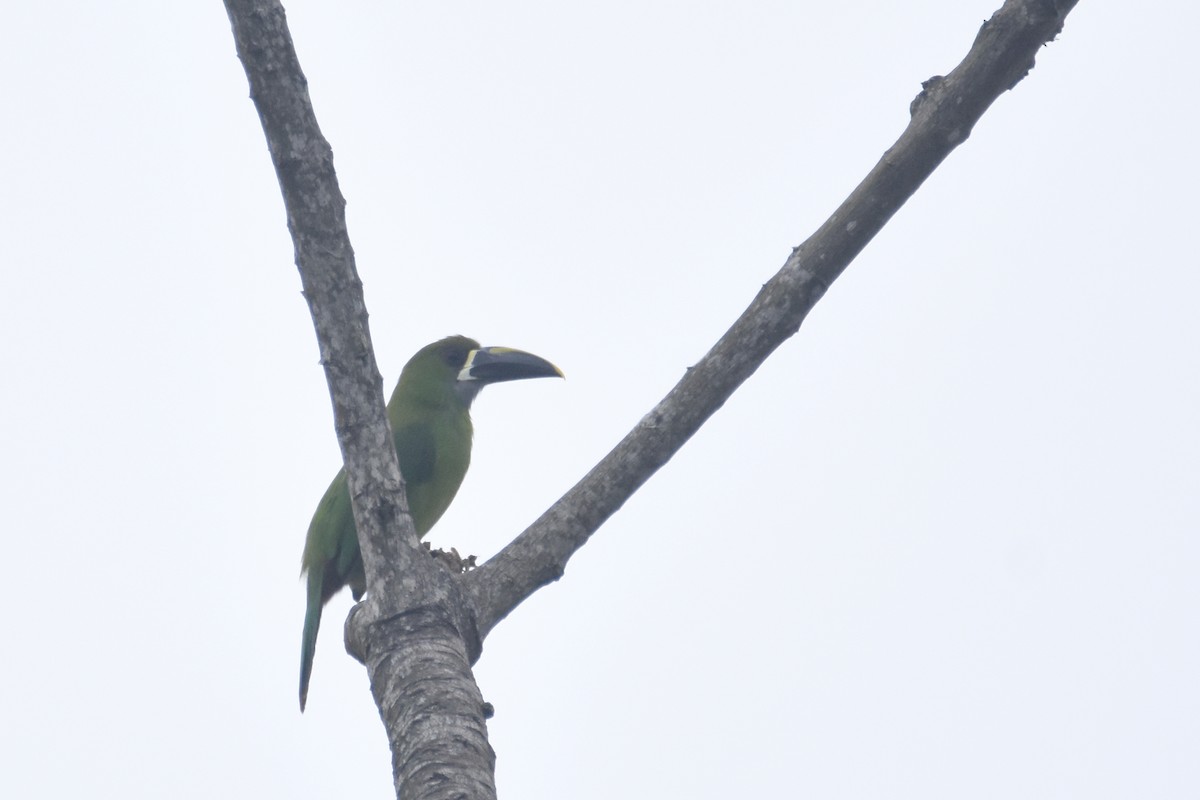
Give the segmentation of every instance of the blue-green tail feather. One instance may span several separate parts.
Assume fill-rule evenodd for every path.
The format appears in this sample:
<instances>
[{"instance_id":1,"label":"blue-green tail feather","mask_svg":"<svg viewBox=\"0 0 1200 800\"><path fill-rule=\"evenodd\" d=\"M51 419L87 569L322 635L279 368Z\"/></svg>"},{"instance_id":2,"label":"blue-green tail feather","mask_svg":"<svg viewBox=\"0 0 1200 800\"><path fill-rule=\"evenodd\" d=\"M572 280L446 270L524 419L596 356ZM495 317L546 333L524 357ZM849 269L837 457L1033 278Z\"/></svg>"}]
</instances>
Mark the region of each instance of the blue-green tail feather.
<instances>
[{"instance_id":1,"label":"blue-green tail feather","mask_svg":"<svg viewBox=\"0 0 1200 800\"><path fill-rule=\"evenodd\" d=\"M300 708L303 713L305 708L323 605L322 590L323 577L321 569L309 569L307 576L307 606L303 628L299 693Z\"/></svg>"}]
</instances>

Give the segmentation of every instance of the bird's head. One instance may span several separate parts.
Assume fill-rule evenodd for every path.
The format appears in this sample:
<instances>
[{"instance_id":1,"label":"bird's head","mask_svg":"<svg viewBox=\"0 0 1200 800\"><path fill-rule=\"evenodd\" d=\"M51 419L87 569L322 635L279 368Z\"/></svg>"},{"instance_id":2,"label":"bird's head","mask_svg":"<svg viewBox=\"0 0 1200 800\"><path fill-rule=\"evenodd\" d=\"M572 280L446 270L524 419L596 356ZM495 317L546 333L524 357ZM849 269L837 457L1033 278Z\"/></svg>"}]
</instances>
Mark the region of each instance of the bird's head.
<instances>
[{"instance_id":1,"label":"bird's head","mask_svg":"<svg viewBox=\"0 0 1200 800\"><path fill-rule=\"evenodd\" d=\"M456 397L468 408L481 388L491 383L545 377L563 377L561 370L547 360L523 351L506 347L483 347L475 340L462 336L451 336L426 346L416 353L404 367L400 380L400 386L423 393L423 388L431 393L442 393L451 386Z\"/></svg>"}]
</instances>

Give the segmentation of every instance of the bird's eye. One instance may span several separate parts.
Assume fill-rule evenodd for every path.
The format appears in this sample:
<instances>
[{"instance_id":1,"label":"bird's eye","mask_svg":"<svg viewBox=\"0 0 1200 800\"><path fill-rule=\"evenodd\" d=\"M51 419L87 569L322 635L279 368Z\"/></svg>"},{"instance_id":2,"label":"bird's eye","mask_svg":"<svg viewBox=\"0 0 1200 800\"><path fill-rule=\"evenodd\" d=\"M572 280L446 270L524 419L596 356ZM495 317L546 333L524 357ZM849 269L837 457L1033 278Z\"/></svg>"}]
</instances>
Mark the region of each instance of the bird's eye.
<instances>
[{"instance_id":1,"label":"bird's eye","mask_svg":"<svg viewBox=\"0 0 1200 800\"><path fill-rule=\"evenodd\" d=\"M446 365L457 369L462 367L465 362L467 353L464 349L451 347L443 351L442 356Z\"/></svg>"}]
</instances>

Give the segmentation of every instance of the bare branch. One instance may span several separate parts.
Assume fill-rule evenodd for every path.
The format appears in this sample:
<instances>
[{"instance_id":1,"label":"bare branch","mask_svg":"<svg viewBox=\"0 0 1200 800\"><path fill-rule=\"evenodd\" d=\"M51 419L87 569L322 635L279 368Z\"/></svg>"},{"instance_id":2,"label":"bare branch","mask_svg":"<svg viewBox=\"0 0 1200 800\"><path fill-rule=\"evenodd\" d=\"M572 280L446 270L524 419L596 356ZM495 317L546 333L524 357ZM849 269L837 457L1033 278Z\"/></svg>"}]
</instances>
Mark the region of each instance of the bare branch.
<instances>
[{"instance_id":1,"label":"bare branch","mask_svg":"<svg viewBox=\"0 0 1200 800\"><path fill-rule=\"evenodd\" d=\"M269 0L227 0L226 4L238 48L281 187L300 276L314 322L320 353L330 389L337 432L351 487L356 520L368 574L387 575L380 566L412 563L418 546L401 492L401 477L394 448L383 405L382 384L371 344L365 303L345 223L344 202L333 167L331 148L320 132L307 91L307 83L292 45L282 6ZM387 530L407 530L407 547L399 546L397 538L384 535Z\"/></svg>"},{"instance_id":2,"label":"bare branch","mask_svg":"<svg viewBox=\"0 0 1200 800\"><path fill-rule=\"evenodd\" d=\"M479 653L479 642L456 578L421 551L407 508L397 456L383 406L382 384L370 340L365 303L345 224L344 203L333 168L331 149L319 130L281 5L275 0L225 0L235 39L263 127L284 198L298 266L313 319L332 399L338 436L348 476L359 542L365 566L368 594L347 619L346 646L368 666L373 693L389 735L398 797L494 797L494 757L486 737L484 704L469 667Z\"/></svg>"},{"instance_id":3,"label":"bare branch","mask_svg":"<svg viewBox=\"0 0 1200 800\"><path fill-rule=\"evenodd\" d=\"M983 25L968 55L948 76L929 79L910 109L912 118L904 133L835 213L792 254L723 337L595 468L494 558L464 577L482 637L535 590L561 577L568 559L652 474L665 464L776 348L797 331L810 310L853 259L952 150L966 140L978 119L1003 92L1014 87L1032 68L1037 51L1059 33L1066 15L1079 0L1009 0Z\"/></svg>"}]
</instances>

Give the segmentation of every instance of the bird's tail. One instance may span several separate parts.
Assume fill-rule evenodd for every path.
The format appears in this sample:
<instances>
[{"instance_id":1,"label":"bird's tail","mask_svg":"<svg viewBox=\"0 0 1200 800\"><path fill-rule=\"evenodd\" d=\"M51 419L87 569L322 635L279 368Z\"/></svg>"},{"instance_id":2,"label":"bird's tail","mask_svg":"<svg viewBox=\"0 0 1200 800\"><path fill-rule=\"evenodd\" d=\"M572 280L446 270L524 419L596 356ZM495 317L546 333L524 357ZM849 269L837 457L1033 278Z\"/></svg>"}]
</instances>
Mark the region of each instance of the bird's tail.
<instances>
[{"instance_id":1,"label":"bird's tail","mask_svg":"<svg viewBox=\"0 0 1200 800\"><path fill-rule=\"evenodd\" d=\"M322 596L323 570L310 568L307 573L307 607L303 626L299 694L300 710L304 712L312 669L317 637L322 611Z\"/></svg>"}]
</instances>

